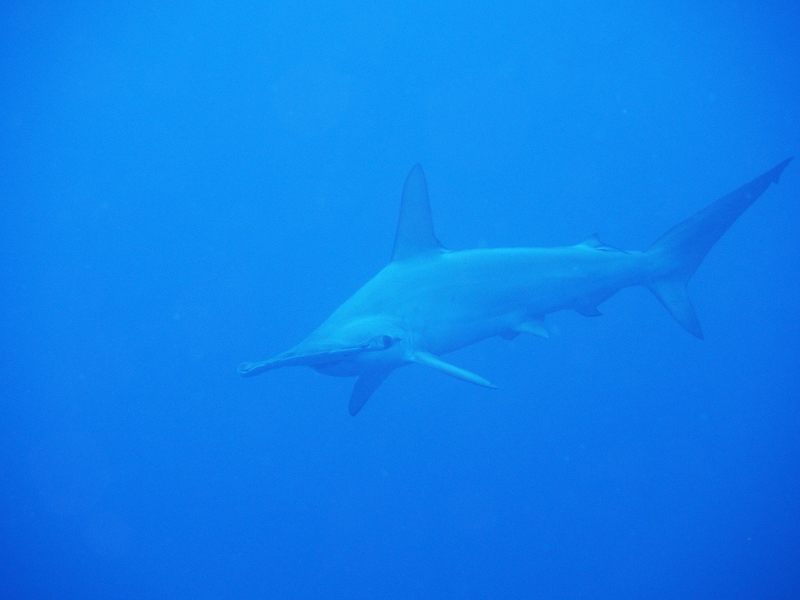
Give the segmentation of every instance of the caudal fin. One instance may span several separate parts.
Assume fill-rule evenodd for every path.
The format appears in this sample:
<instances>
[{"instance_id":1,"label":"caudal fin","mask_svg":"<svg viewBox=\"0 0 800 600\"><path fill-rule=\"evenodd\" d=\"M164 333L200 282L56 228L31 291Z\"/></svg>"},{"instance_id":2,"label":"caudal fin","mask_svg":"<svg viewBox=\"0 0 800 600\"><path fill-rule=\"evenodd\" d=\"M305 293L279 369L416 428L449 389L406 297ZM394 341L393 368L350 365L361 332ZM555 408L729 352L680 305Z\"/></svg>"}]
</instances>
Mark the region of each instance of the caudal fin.
<instances>
[{"instance_id":1,"label":"caudal fin","mask_svg":"<svg viewBox=\"0 0 800 600\"><path fill-rule=\"evenodd\" d=\"M654 265L653 278L648 284L649 288L677 321L693 335L701 339L703 335L686 290L686 284L712 247L735 221L772 183L777 183L782 172L792 159L791 156L770 170L713 203L671 229L657 240L647 251Z\"/></svg>"}]
</instances>

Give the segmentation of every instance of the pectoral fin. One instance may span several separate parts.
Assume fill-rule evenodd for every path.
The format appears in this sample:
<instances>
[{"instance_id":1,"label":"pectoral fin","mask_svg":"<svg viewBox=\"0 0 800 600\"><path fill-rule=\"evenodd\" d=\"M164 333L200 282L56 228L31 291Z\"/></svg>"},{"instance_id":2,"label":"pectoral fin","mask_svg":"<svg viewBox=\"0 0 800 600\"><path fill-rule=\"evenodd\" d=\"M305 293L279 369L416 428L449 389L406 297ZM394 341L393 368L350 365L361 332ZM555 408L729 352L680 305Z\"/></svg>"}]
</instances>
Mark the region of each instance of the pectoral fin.
<instances>
[{"instance_id":1,"label":"pectoral fin","mask_svg":"<svg viewBox=\"0 0 800 600\"><path fill-rule=\"evenodd\" d=\"M488 388L496 389L495 385L478 375L445 362L430 353L424 352L415 352L411 358L411 361L437 370L441 372L464 381Z\"/></svg>"},{"instance_id":2,"label":"pectoral fin","mask_svg":"<svg viewBox=\"0 0 800 600\"><path fill-rule=\"evenodd\" d=\"M364 405L377 388L379 387L390 373L392 369L381 369L362 374L357 380L352 391L349 403L348 409L351 416L355 416L362 409Z\"/></svg>"}]
</instances>

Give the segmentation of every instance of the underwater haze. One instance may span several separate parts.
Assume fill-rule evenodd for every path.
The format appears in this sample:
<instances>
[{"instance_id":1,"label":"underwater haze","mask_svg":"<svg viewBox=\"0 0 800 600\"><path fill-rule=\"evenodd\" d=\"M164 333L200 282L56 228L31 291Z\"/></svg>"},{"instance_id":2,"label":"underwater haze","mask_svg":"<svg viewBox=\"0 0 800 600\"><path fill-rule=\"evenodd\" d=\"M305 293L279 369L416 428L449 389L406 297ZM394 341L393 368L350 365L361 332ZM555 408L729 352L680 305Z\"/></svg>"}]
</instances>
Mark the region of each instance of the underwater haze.
<instances>
[{"instance_id":1,"label":"underwater haze","mask_svg":"<svg viewBox=\"0 0 800 600\"><path fill-rule=\"evenodd\" d=\"M721 238L688 285L706 340L689 336L645 288L627 288L603 304L598 319L567 312L547 316L550 337L493 338L451 354L447 360L489 378L499 389L479 388L415 364L392 373L355 418L346 409L353 381L293 367L242 380L237 364L270 357L297 344L390 260L403 182L415 162L425 167L437 236L448 249L571 245L596 232L611 247L643 250L672 225L800 151L800 1L614 2L59 2L7 0L0 9L0 599L304 598L800 599L800 165L797 160Z\"/></svg>"}]
</instances>

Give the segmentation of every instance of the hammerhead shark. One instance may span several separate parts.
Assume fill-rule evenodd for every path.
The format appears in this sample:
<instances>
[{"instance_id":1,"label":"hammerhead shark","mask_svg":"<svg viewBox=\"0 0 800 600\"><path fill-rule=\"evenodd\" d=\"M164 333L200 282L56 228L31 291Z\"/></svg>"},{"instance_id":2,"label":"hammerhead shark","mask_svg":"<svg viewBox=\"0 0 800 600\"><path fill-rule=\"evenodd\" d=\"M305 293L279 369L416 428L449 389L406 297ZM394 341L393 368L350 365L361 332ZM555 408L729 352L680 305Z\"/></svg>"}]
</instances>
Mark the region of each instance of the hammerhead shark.
<instances>
[{"instance_id":1,"label":"hammerhead shark","mask_svg":"<svg viewBox=\"0 0 800 600\"><path fill-rule=\"evenodd\" d=\"M300 344L266 361L240 364L238 371L245 378L285 366L308 366L325 375L357 377L349 402L349 411L354 417L391 371L415 362L475 385L496 388L488 379L444 361L440 356L496 335L511 340L522 332L548 338L544 321L546 314L569 309L586 316L600 316L597 306L627 286L647 286L679 324L699 340L704 337L685 286L711 248L742 213L779 177L792 158L787 159L768 171L716 201L666 232L645 251L625 251L604 244L596 234L573 246L546 248L507 248L452 251L444 248L434 233L425 175L420 164L414 166L405 180L391 262L346 301Z\"/></svg>"}]
</instances>

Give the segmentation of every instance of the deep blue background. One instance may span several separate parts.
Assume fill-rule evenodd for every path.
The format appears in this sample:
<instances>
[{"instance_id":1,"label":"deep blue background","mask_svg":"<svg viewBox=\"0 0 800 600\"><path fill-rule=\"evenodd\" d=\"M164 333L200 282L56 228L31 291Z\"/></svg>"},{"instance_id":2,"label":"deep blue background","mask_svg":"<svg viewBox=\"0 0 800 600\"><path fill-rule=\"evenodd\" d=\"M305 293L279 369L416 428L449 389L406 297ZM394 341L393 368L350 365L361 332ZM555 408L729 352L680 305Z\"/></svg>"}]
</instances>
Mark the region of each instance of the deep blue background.
<instances>
[{"instance_id":1,"label":"deep blue background","mask_svg":"<svg viewBox=\"0 0 800 600\"><path fill-rule=\"evenodd\" d=\"M602 319L560 313L549 318L553 339L490 340L452 355L452 361L492 379L500 390L483 390L416 366L393 373L356 419L346 413L351 382L293 368L242 381L235 372L238 362L268 357L297 343L389 259L403 177L416 161L426 168L438 236L449 247L574 244L595 231L614 247L645 248L669 226L800 150L800 3L796 2L622 2L497 3L183 2L4 2L0 14L0 598L800 598L800 243L800 165L795 163L714 248L689 287L708 339L699 343L679 327L645 289L625 290L604 305Z\"/></svg>"}]
</instances>

